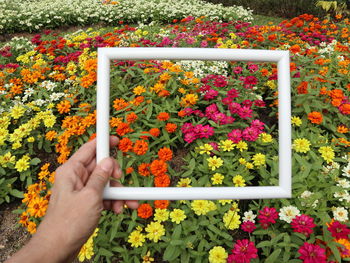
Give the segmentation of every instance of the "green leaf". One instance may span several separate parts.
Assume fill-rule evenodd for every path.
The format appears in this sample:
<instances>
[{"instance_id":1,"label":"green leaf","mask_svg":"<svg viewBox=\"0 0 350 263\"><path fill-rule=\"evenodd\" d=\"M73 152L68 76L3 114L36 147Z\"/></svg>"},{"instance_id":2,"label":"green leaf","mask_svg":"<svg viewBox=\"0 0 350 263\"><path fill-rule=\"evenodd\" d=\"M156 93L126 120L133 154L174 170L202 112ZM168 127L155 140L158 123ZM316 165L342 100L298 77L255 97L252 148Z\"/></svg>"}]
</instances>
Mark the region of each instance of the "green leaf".
<instances>
[{"instance_id":1,"label":"green leaf","mask_svg":"<svg viewBox=\"0 0 350 263\"><path fill-rule=\"evenodd\" d=\"M37 165L42 162L41 161L39 158L33 158L30 162L31 165Z\"/></svg>"},{"instance_id":2,"label":"green leaf","mask_svg":"<svg viewBox=\"0 0 350 263\"><path fill-rule=\"evenodd\" d=\"M20 191L16 189L11 189L10 192L11 195L18 198L23 198L23 192Z\"/></svg>"},{"instance_id":3,"label":"green leaf","mask_svg":"<svg viewBox=\"0 0 350 263\"><path fill-rule=\"evenodd\" d=\"M174 246L178 246L184 244L184 241L182 240L171 240L170 243L170 245Z\"/></svg>"},{"instance_id":4,"label":"green leaf","mask_svg":"<svg viewBox=\"0 0 350 263\"><path fill-rule=\"evenodd\" d=\"M271 263L276 262L276 261L280 254L282 250L281 249L277 249L271 254L270 255L270 256L266 258L265 263Z\"/></svg>"},{"instance_id":5,"label":"green leaf","mask_svg":"<svg viewBox=\"0 0 350 263\"><path fill-rule=\"evenodd\" d=\"M255 246L258 248L267 247L267 246L271 246L271 241L263 241L259 243Z\"/></svg>"},{"instance_id":6,"label":"green leaf","mask_svg":"<svg viewBox=\"0 0 350 263\"><path fill-rule=\"evenodd\" d=\"M169 261L171 262L174 258L175 253L177 248L175 246L169 245L165 250L163 257L164 260Z\"/></svg>"}]
</instances>

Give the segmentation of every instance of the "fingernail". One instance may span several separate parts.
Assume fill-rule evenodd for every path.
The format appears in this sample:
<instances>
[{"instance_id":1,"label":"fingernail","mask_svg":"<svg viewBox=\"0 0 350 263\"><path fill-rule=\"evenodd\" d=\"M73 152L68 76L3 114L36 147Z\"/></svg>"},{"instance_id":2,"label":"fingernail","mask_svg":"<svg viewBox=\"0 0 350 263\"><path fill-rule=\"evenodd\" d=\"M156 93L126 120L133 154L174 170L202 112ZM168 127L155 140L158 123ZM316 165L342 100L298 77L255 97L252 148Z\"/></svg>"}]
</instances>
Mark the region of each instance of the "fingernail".
<instances>
[{"instance_id":1,"label":"fingernail","mask_svg":"<svg viewBox=\"0 0 350 263\"><path fill-rule=\"evenodd\" d=\"M110 173L113 168L113 161L109 158L105 158L107 159L103 159L100 164L101 169L108 173Z\"/></svg>"}]
</instances>

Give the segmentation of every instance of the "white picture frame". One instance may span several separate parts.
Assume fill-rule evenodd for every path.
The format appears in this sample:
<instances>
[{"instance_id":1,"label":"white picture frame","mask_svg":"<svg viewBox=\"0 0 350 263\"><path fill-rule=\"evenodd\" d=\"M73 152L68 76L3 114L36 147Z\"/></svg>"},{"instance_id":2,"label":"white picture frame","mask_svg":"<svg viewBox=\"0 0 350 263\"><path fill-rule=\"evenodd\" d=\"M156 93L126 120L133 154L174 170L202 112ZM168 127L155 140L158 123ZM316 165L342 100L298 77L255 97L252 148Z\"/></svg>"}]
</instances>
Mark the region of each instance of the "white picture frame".
<instances>
[{"instance_id":1,"label":"white picture frame","mask_svg":"<svg viewBox=\"0 0 350 263\"><path fill-rule=\"evenodd\" d=\"M168 48L130 47L128 48L98 48L97 81L97 124L96 131L97 143L96 158L98 162L110 155L109 150L110 86L110 60L192 60L233 61L266 62L276 62L278 71L278 105L279 119L278 123L279 137L279 186L274 186L220 187L111 187L107 185L104 192L104 199L115 200L209 200L232 199L260 199L291 198L291 185L292 181L291 174L291 102L290 79L290 64L289 51L273 50L241 49L193 48Z\"/></svg>"}]
</instances>

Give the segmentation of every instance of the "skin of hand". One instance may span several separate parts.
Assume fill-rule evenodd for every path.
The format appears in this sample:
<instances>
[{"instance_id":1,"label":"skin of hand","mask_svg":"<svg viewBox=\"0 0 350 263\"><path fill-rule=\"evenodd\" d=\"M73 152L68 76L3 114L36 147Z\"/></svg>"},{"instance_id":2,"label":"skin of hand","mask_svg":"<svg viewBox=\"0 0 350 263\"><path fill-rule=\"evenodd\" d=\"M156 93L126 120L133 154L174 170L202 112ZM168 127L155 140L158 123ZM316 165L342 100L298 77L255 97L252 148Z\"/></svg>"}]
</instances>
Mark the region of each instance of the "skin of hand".
<instances>
[{"instance_id":1,"label":"skin of hand","mask_svg":"<svg viewBox=\"0 0 350 263\"><path fill-rule=\"evenodd\" d=\"M11 258L6 262L71 262L77 255L80 249L96 228L103 209L110 209L117 213L121 213L125 204L130 208L135 209L139 206L137 201L124 201L120 200L114 201L107 200L103 202L103 190L110 177L118 179L122 176L122 172L118 163L113 158L106 158L96 165L96 139L85 144L65 163L56 170L55 180L46 215L29 243L19 251ZM118 138L112 136L110 139L110 146L115 147L119 142ZM111 186L121 186L118 182L111 181Z\"/></svg>"}]
</instances>

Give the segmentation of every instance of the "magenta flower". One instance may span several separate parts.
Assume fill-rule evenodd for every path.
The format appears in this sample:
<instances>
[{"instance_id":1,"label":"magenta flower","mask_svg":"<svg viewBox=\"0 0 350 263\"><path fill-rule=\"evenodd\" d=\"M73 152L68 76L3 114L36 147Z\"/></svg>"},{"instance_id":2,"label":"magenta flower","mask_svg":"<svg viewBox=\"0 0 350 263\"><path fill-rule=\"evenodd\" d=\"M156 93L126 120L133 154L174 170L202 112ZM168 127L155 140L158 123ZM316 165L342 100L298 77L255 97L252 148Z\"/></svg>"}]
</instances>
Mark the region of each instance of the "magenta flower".
<instances>
[{"instance_id":1,"label":"magenta flower","mask_svg":"<svg viewBox=\"0 0 350 263\"><path fill-rule=\"evenodd\" d=\"M242 239L244 240L237 240L237 241L232 250L232 255L231 253L227 259L227 263L250 263L251 259L257 258L258 257L257 250L253 242L252 242L247 239Z\"/></svg>"},{"instance_id":2,"label":"magenta flower","mask_svg":"<svg viewBox=\"0 0 350 263\"><path fill-rule=\"evenodd\" d=\"M304 263L325 263L327 262L325 253L325 249L324 249L319 246L315 244L311 244L306 242L299 248L298 253L300 254L299 259L302 259Z\"/></svg>"},{"instance_id":3,"label":"magenta flower","mask_svg":"<svg viewBox=\"0 0 350 263\"><path fill-rule=\"evenodd\" d=\"M239 112L241 109L241 105L238 103L233 102L231 103L230 103L228 107L231 113L231 114L235 114Z\"/></svg>"},{"instance_id":4,"label":"magenta flower","mask_svg":"<svg viewBox=\"0 0 350 263\"><path fill-rule=\"evenodd\" d=\"M197 139L197 137L195 133L193 132L188 132L190 133L186 133L184 139L187 143L190 143Z\"/></svg>"},{"instance_id":5,"label":"magenta flower","mask_svg":"<svg viewBox=\"0 0 350 263\"><path fill-rule=\"evenodd\" d=\"M264 101L262 100L255 100L254 103L255 106L260 107L265 107L266 105Z\"/></svg>"},{"instance_id":6,"label":"magenta flower","mask_svg":"<svg viewBox=\"0 0 350 263\"><path fill-rule=\"evenodd\" d=\"M233 102L233 98L229 97L226 97L222 99L222 103L225 105L228 105Z\"/></svg>"},{"instance_id":7,"label":"magenta flower","mask_svg":"<svg viewBox=\"0 0 350 263\"><path fill-rule=\"evenodd\" d=\"M227 92L227 97L232 98L237 98L239 96L239 92L235 89L234 88L230 90Z\"/></svg>"},{"instance_id":8,"label":"magenta flower","mask_svg":"<svg viewBox=\"0 0 350 263\"><path fill-rule=\"evenodd\" d=\"M260 131L264 130L264 127L265 123L264 123L259 120L252 120L251 125L251 127L258 129Z\"/></svg>"},{"instance_id":9,"label":"magenta flower","mask_svg":"<svg viewBox=\"0 0 350 263\"><path fill-rule=\"evenodd\" d=\"M216 98L218 95L218 91L214 90L215 89L212 89L208 90L205 94L203 98L205 99L203 100L210 100Z\"/></svg>"},{"instance_id":10,"label":"magenta flower","mask_svg":"<svg viewBox=\"0 0 350 263\"><path fill-rule=\"evenodd\" d=\"M186 134L187 133L193 132L194 126L193 127L192 123L184 123L182 127L181 128L182 133Z\"/></svg>"},{"instance_id":11,"label":"magenta flower","mask_svg":"<svg viewBox=\"0 0 350 263\"><path fill-rule=\"evenodd\" d=\"M263 229L267 229L268 228L270 224L272 224L276 223L276 219L278 218L278 213L275 208L264 207L261 211L260 209L258 216L257 216L261 225Z\"/></svg>"},{"instance_id":12,"label":"magenta flower","mask_svg":"<svg viewBox=\"0 0 350 263\"><path fill-rule=\"evenodd\" d=\"M246 221L241 224L241 229L246 232L251 233L256 229L256 227L254 223L250 221Z\"/></svg>"},{"instance_id":13,"label":"magenta flower","mask_svg":"<svg viewBox=\"0 0 350 263\"><path fill-rule=\"evenodd\" d=\"M214 117L214 114L218 113L218 109L216 104L215 103L210 105L205 109L205 116L210 119L212 118L213 115Z\"/></svg>"},{"instance_id":14,"label":"magenta flower","mask_svg":"<svg viewBox=\"0 0 350 263\"><path fill-rule=\"evenodd\" d=\"M244 78L244 84L247 85L256 85L257 83L257 78L254 76L248 76Z\"/></svg>"},{"instance_id":15,"label":"magenta flower","mask_svg":"<svg viewBox=\"0 0 350 263\"><path fill-rule=\"evenodd\" d=\"M244 106L242 107L241 107L240 111L237 112L238 115L243 119L251 118L252 117L251 113L252 115L253 110L250 109L250 107Z\"/></svg>"},{"instance_id":16,"label":"magenta flower","mask_svg":"<svg viewBox=\"0 0 350 263\"><path fill-rule=\"evenodd\" d=\"M248 67L249 71L252 73L256 72L259 68L258 65L254 64L249 64Z\"/></svg>"},{"instance_id":17,"label":"magenta flower","mask_svg":"<svg viewBox=\"0 0 350 263\"><path fill-rule=\"evenodd\" d=\"M243 70L242 67L238 67L240 66L236 67L233 69L234 74L235 73L238 74L242 73Z\"/></svg>"},{"instance_id":18,"label":"magenta flower","mask_svg":"<svg viewBox=\"0 0 350 263\"><path fill-rule=\"evenodd\" d=\"M331 233L334 238L339 239L348 239L348 237L350 233L350 229L346 227L348 226L337 221L334 221L328 228L328 229Z\"/></svg>"},{"instance_id":19,"label":"magenta flower","mask_svg":"<svg viewBox=\"0 0 350 263\"><path fill-rule=\"evenodd\" d=\"M251 100L247 99L248 100L244 100L242 103L244 106L251 107L253 103Z\"/></svg>"},{"instance_id":20,"label":"magenta flower","mask_svg":"<svg viewBox=\"0 0 350 263\"><path fill-rule=\"evenodd\" d=\"M232 142L233 140L233 143L237 143L242 140L242 134L241 130L237 129L232 130L229 134L228 132L228 140L229 138Z\"/></svg>"},{"instance_id":21,"label":"magenta flower","mask_svg":"<svg viewBox=\"0 0 350 263\"><path fill-rule=\"evenodd\" d=\"M294 233L295 232L301 233L308 237L313 231L313 229L316 225L314 224L314 220L313 218L303 214L299 216L297 216L292 220L291 225L293 229Z\"/></svg>"},{"instance_id":22,"label":"magenta flower","mask_svg":"<svg viewBox=\"0 0 350 263\"><path fill-rule=\"evenodd\" d=\"M210 145L215 149L213 150L219 151L218 143L214 142L209 142L209 146Z\"/></svg>"},{"instance_id":23,"label":"magenta flower","mask_svg":"<svg viewBox=\"0 0 350 263\"><path fill-rule=\"evenodd\" d=\"M216 78L213 83L215 87L224 87L229 83L222 77L218 78Z\"/></svg>"},{"instance_id":24,"label":"magenta flower","mask_svg":"<svg viewBox=\"0 0 350 263\"><path fill-rule=\"evenodd\" d=\"M260 131L256 128L252 127L248 127L244 129L242 133L243 139L247 140L248 141L255 141L257 140L260 133Z\"/></svg>"}]
</instances>

